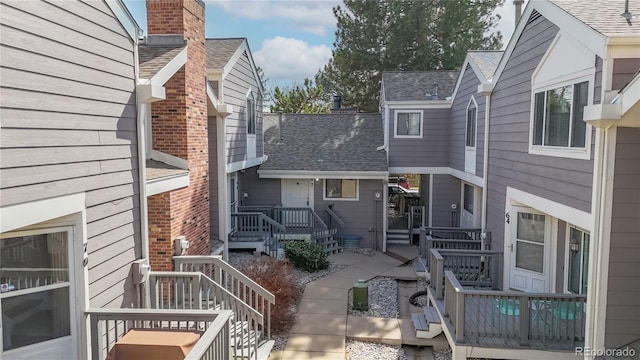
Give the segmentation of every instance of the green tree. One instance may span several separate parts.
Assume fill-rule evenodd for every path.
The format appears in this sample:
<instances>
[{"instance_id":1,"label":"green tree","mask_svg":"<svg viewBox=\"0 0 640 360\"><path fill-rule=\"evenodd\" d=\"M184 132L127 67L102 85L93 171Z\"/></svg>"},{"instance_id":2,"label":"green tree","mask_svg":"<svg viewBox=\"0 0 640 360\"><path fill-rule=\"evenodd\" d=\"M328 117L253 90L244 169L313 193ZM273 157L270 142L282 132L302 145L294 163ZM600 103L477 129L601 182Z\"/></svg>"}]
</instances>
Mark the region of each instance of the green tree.
<instances>
[{"instance_id":1,"label":"green tree","mask_svg":"<svg viewBox=\"0 0 640 360\"><path fill-rule=\"evenodd\" d=\"M277 85L273 92L273 105L271 105L271 112L296 113L330 113L330 103L322 85L315 85L312 80L307 78L304 82L302 86L296 85L288 89L280 89Z\"/></svg>"},{"instance_id":2,"label":"green tree","mask_svg":"<svg viewBox=\"0 0 640 360\"><path fill-rule=\"evenodd\" d=\"M315 81L328 92L342 95L344 106L356 106L362 111L377 111L382 71L417 70L452 70L460 67L468 49L500 49L502 35L492 29L500 18L492 11L505 0L410 0L406 1L388 0L344 0L344 7L338 6L333 9L337 22L337 27L332 60L316 74Z\"/></svg>"}]
</instances>

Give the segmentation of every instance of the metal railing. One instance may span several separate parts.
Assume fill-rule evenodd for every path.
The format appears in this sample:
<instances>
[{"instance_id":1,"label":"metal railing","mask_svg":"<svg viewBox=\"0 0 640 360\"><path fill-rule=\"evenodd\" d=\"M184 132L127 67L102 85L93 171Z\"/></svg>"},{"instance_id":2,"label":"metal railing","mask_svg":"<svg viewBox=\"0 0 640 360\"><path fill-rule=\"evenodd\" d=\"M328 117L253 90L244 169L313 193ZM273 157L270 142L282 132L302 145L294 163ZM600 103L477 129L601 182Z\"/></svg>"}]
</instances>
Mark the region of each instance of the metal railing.
<instances>
[{"instance_id":1,"label":"metal railing","mask_svg":"<svg viewBox=\"0 0 640 360\"><path fill-rule=\"evenodd\" d=\"M451 249L474 250L481 250L483 247L483 241L481 237L482 232L481 229L471 228L428 227L427 227L421 227L420 231L419 248L420 258L425 260L425 266L429 267L429 254L431 249ZM487 239L485 239L485 247L488 247L490 237L487 232Z\"/></svg>"},{"instance_id":2,"label":"metal railing","mask_svg":"<svg viewBox=\"0 0 640 360\"><path fill-rule=\"evenodd\" d=\"M84 313L88 316L91 335L91 359L98 360L107 359L117 342L132 329L141 330L168 331L174 332L179 331L191 331L201 333L199 340L186 356L184 360L217 359L240 359L230 354L229 340L230 322L234 312L227 310L203 310L149 309L102 309L89 309Z\"/></svg>"},{"instance_id":3,"label":"metal railing","mask_svg":"<svg viewBox=\"0 0 640 360\"><path fill-rule=\"evenodd\" d=\"M234 312L231 329L231 337L234 357L251 357L255 354L262 338L261 333L264 329L264 320L263 315L242 300L201 272L151 272L149 278L149 285L151 292L151 307L157 309L169 309L230 310Z\"/></svg>"},{"instance_id":4,"label":"metal railing","mask_svg":"<svg viewBox=\"0 0 640 360\"><path fill-rule=\"evenodd\" d=\"M523 347L558 350L570 350L583 344L585 337L586 295L543 293L535 293L465 289L452 271L445 271L444 317L448 317L455 330L455 340L459 343L477 343L479 339L500 339L495 342L507 344L509 339Z\"/></svg>"},{"instance_id":5,"label":"metal railing","mask_svg":"<svg viewBox=\"0 0 640 360\"><path fill-rule=\"evenodd\" d=\"M271 339L271 308L275 303L275 296L251 279L224 261L220 256L214 255L197 256L187 255L185 256L174 256L175 269L179 272L201 272L225 289L262 315L264 321L263 330L267 339Z\"/></svg>"},{"instance_id":6,"label":"metal railing","mask_svg":"<svg viewBox=\"0 0 640 360\"><path fill-rule=\"evenodd\" d=\"M452 271L460 283L464 286L487 288L495 290L499 289L499 273L503 255L501 251L481 250L431 249L429 255L429 272L431 275L431 285L435 290L435 295L438 300L442 299L444 295L444 285L445 281L444 276L444 271Z\"/></svg>"}]
</instances>

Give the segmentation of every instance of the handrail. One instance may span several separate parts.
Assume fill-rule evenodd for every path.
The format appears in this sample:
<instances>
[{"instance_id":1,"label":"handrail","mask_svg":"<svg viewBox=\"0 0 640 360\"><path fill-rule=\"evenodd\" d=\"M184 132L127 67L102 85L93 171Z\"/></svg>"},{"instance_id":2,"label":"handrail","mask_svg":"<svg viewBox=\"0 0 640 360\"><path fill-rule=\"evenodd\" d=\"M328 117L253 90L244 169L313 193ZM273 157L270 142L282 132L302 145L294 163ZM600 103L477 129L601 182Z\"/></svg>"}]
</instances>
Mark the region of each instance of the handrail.
<instances>
[{"instance_id":1,"label":"handrail","mask_svg":"<svg viewBox=\"0 0 640 360\"><path fill-rule=\"evenodd\" d=\"M206 331L201 335L200 339L185 357L184 360L224 359L229 358L229 340L230 338L229 323L232 313L231 311L226 311L226 314L217 316Z\"/></svg>"},{"instance_id":2,"label":"handrail","mask_svg":"<svg viewBox=\"0 0 640 360\"><path fill-rule=\"evenodd\" d=\"M435 295L436 299L440 299L444 296L443 287L445 282L444 275L444 270L456 270L462 279L455 278L460 282L466 285L481 286L491 286L492 289L498 289L498 269L503 252L496 250L477 250L455 249L430 249L428 260L428 269L431 276L431 285L436 291Z\"/></svg>"},{"instance_id":3,"label":"handrail","mask_svg":"<svg viewBox=\"0 0 640 360\"><path fill-rule=\"evenodd\" d=\"M330 218L330 219L334 220L341 226L345 226L345 224L343 220L337 215L330 206L326 206L328 207L325 207L325 213L326 211Z\"/></svg>"},{"instance_id":4,"label":"handrail","mask_svg":"<svg viewBox=\"0 0 640 360\"><path fill-rule=\"evenodd\" d=\"M320 228L322 230L327 230L328 228L327 224L324 221L313 209L309 208L309 210L312 215L314 219L314 223L312 227L314 229Z\"/></svg>"}]
</instances>

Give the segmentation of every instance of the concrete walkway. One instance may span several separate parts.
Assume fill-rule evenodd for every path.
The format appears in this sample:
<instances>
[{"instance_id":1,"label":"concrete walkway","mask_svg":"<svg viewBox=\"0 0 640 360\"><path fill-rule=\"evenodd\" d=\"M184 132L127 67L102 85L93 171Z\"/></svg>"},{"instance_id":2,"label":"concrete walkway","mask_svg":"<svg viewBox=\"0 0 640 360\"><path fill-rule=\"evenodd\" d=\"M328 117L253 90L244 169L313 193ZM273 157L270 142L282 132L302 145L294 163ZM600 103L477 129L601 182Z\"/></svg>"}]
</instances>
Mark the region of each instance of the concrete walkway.
<instances>
[{"instance_id":1,"label":"concrete walkway","mask_svg":"<svg viewBox=\"0 0 640 360\"><path fill-rule=\"evenodd\" d=\"M338 264L345 264L346 268L309 283L306 287L299 307L296 321L291 331L285 350L278 354L273 354L272 358L282 360L303 360L310 359L345 360L345 341L347 337L360 340L380 342L397 345L401 345L401 319L361 318L347 315L348 303L348 292L358 279L369 280L380 275L394 277L411 277L412 267L398 267L402 261L383 254L372 256L361 255L353 252L343 252L329 256L331 260Z\"/></svg>"}]
</instances>

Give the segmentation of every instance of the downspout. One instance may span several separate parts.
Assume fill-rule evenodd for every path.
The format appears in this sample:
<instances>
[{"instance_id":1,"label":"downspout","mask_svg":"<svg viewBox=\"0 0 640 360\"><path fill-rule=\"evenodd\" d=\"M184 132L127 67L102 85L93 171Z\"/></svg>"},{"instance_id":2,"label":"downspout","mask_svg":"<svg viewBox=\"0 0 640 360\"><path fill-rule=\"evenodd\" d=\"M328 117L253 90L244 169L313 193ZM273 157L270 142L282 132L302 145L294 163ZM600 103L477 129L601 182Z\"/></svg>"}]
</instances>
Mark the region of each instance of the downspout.
<instances>
[{"instance_id":1,"label":"downspout","mask_svg":"<svg viewBox=\"0 0 640 360\"><path fill-rule=\"evenodd\" d=\"M491 92L484 92L486 109L485 110L484 142L483 155L483 179L482 202L482 207L481 222L482 232L486 234L487 228L487 213L488 205L487 207L488 191L488 167L489 145L490 114ZM483 246L484 249L484 243Z\"/></svg>"},{"instance_id":2,"label":"downspout","mask_svg":"<svg viewBox=\"0 0 640 360\"><path fill-rule=\"evenodd\" d=\"M140 99L136 95L136 100L138 112L138 116L136 121L138 148L138 164L140 208L141 238L141 251L142 259L149 261L148 213L148 206L146 188L146 156L147 152L146 145L146 135L145 122L148 116L150 120L151 112L151 107L150 103L142 103ZM138 48L140 36L142 35L142 30L138 29L134 49L134 67L136 82L139 77L139 67Z\"/></svg>"}]
</instances>

